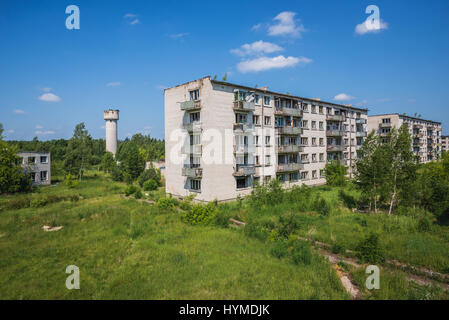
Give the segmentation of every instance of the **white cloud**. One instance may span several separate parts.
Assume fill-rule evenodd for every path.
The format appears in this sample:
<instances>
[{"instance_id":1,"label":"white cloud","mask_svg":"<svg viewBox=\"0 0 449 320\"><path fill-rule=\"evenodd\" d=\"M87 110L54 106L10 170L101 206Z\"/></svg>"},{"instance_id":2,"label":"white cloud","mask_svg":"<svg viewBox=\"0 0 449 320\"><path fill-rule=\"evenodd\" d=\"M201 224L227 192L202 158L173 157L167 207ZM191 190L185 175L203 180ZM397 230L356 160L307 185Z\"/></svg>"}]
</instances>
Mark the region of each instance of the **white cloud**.
<instances>
[{"instance_id":1,"label":"white cloud","mask_svg":"<svg viewBox=\"0 0 449 320\"><path fill-rule=\"evenodd\" d=\"M132 25L139 24L140 22L140 20L138 19L136 14L128 13L124 15L124 18L128 24Z\"/></svg>"},{"instance_id":2,"label":"white cloud","mask_svg":"<svg viewBox=\"0 0 449 320\"><path fill-rule=\"evenodd\" d=\"M38 135L50 135L55 134L55 132L50 130L46 131L42 131L39 130L35 131L35 134Z\"/></svg>"},{"instance_id":3,"label":"white cloud","mask_svg":"<svg viewBox=\"0 0 449 320\"><path fill-rule=\"evenodd\" d=\"M355 99L355 97L349 95L344 93L341 93L337 95L334 98L334 100L339 101L347 101Z\"/></svg>"},{"instance_id":4,"label":"white cloud","mask_svg":"<svg viewBox=\"0 0 449 320\"><path fill-rule=\"evenodd\" d=\"M188 33L178 33L176 34L171 34L170 37L174 39L177 39L182 38L190 34Z\"/></svg>"},{"instance_id":5,"label":"white cloud","mask_svg":"<svg viewBox=\"0 0 449 320\"><path fill-rule=\"evenodd\" d=\"M39 98L39 100L47 102L58 102L62 99L56 95L52 93L44 93L46 94L42 94Z\"/></svg>"},{"instance_id":6,"label":"white cloud","mask_svg":"<svg viewBox=\"0 0 449 320\"><path fill-rule=\"evenodd\" d=\"M254 31L255 31L260 29L262 25L261 23L255 25L250 29Z\"/></svg>"},{"instance_id":7,"label":"white cloud","mask_svg":"<svg viewBox=\"0 0 449 320\"><path fill-rule=\"evenodd\" d=\"M360 34L358 35L363 35L367 33L379 33L381 30L388 29L388 24L384 21L380 20L379 23L379 27L378 25L377 29L375 25L369 25L369 21L368 20L364 22L355 26L355 33Z\"/></svg>"},{"instance_id":8,"label":"white cloud","mask_svg":"<svg viewBox=\"0 0 449 320\"><path fill-rule=\"evenodd\" d=\"M131 25L133 25L141 23L140 22L140 20L136 18L136 19L133 20L128 23Z\"/></svg>"},{"instance_id":9,"label":"white cloud","mask_svg":"<svg viewBox=\"0 0 449 320\"><path fill-rule=\"evenodd\" d=\"M18 109L13 110L13 113L18 114L26 114L26 112L22 110Z\"/></svg>"},{"instance_id":10,"label":"white cloud","mask_svg":"<svg viewBox=\"0 0 449 320\"><path fill-rule=\"evenodd\" d=\"M36 124L35 129L43 129L43 126L39 125L37 125Z\"/></svg>"},{"instance_id":11,"label":"white cloud","mask_svg":"<svg viewBox=\"0 0 449 320\"><path fill-rule=\"evenodd\" d=\"M282 55L275 57L263 57L252 59L247 60L240 62L237 66L238 70L243 73L250 72L256 72L282 68L292 67L298 64L298 63L307 64L312 62L312 60L308 58L304 57L291 57L293 56L285 57Z\"/></svg>"},{"instance_id":12,"label":"white cloud","mask_svg":"<svg viewBox=\"0 0 449 320\"><path fill-rule=\"evenodd\" d=\"M248 44L244 44L239 48L230 50L230 52L241 56L248 55L266 53L271 53L284 50L283 49L283 48L273 43L267 42L265 42L261 40Z\"/></svg>"},{"instance_id":13,"label":"white cloud","mask_svg":"<svg viewBox=\"0 0 449 320\"><path fill-rule=\"evenodd\" d=\"M110 82L105 85L108 87L112 87L121 86L121 82Z\"/></svg>"},{"instance_id":14,"label":"white cloud","mask_svg":"<svg viewBox=\"0 0 449 320\"><path fill-rule=\"evenodd\" d=\"M278 21L278 23L274 25L269 26L268 30L268 34L272 36L284 36L301 37L301 33L305 31L304 27L299 20L295 20L294 18L296 14L295 12L285 11L278 14L273 20Z\"/></svg>"},{"instance_id":15,"label":"white cloud","mask_svg":"<svg viewBox=\"0 0 449 320\"><path fill-rule=\"evenodd\" d=\"M135 18L137 15L136 14L128 13L124 15L124 18Z\"/></svg>"}]
</instances>

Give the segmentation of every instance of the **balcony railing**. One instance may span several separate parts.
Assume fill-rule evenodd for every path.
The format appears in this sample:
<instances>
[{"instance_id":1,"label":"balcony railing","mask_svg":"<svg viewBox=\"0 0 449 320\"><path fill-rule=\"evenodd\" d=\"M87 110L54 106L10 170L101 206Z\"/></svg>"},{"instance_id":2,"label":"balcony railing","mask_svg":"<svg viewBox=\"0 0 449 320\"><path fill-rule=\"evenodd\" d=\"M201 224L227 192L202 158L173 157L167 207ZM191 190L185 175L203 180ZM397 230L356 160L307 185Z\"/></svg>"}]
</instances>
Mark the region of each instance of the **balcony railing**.
<instances>
[{"instance_id":1,"label":"balcony railing","mask_svg":"<svg viewBox=\"0 0 449 320\"><path fill-rule=\"evenodd\" d=\"M303 134L303 132L302 128L298 127L283 126L281 127L277 127L276 130L278 134L285 135L298 135Z\"/></svg>"},{"instance_id":2,"label":"balcony railing","mask_svg":"<svg viewBox=\"0 0 449 320\"><path fill-rule=\"evenodd\" d=\"M277 167L277 171L280 172L297 171L302 170L304 167L305 166L301 163L290 163L286 164L278 164Z\"/></svg>"},{"instance_id":3,"label":"balcony railing","mask_svg":"<svg viewBox=\"0 0 449 320\"><path fill-rule=\"evenodd\" d=\"M345 136L346 134L346 132L342 130L326 130L326 135L329 136Z\"/></svg>"},{"instance_id":4,"label":"balcony railing","mask_svg":"<svg viewBox=\"0 0 449 320\"><path fill-rule=\"evenodd\" d=\"M241 144L243 145L234 145L233 147L234 153L242 153L244 154L249 152L249 145L245 145Z\"/></svg>"},{"instance_id":5,"label":"balcony railing","mask_svg":"<svg viewBox=\"0 0 449 320\"><path fill-rule=\"evenodd\" d=\"M181 110L186 111L192 111L201 109L201 104L200 100L191 100L189 101L181 102L180 104Z\"/></svg>"},{"instance_id":6,"label":"balcony railing","mask_svg":"<svg viewBox=\"0 0 449 320\"><path fill-rule=\"evenodd\" d=\"M253 165L241 165L237 164L234 171L233 175L236 176L245 176L254 175L255 173L255 166Z\"/></svg>"},{"instance_id":7,"label":"balcony railing","mask_svg":"<svg viewBox=\"0 0 449 320\"><path fill-rule=\"evenodd\" d=\"M255 109L255 105L254 101L250 102L242 100L237 100L239 101L234 101L233 105L233 109L235 110L244 111L254 111Z\"/></svg>"},{"instance_id":8,"label":"balcony railing","mask_svg":"<svg viewBox=\"0 0 449 320\"><path fill-rule=\"evenodd\" d=\"M365 137L367 136L367 132L361 131L357 131L356 133L356 137Z\"/></svg>"},{"instance_id":9,"label":"balcony railing","mask_svg":"<svg viewBox=\"0 0 449 320\"><path fill-rule=\"evenodd\" d=\"M331 115L327 114L326 116L326 120L329 121L345 121L345 116L343 115Z\"/></svg>"},{"instance_id":10,"label":"balcony railing","mask_svg":"<svg viewBox=\"0 0 449 320\"><path fill-rule=\"evenodd\" d=\"M254 130L254 124L244 123L235 123L233 129L236 131L250 131Z\"/></svg>"},{"instance_id":11,"label":"balcony railing","mask_svg":"<svg viewBox=\"0 0 449 320\"><path fill-rule=\"evenodd\" d=\"M355 124L366 124L367 122L367 120L363 118L356 118L355 122L357 123Z\"/></svg>"},{"instance_id":12,"label":"balcony railing","mask_svg":"<svg viewBox=\"0 0 449 320\"><path fill-rule=\"evenodd\" d=\"M202 168L198 167L187 166L182 169L182 175L187 177L190 178L202 178Z\"/></svg>"},{"instance_id":13,"label":"balcony railing","mask_svg":"<svg viewBox=\"0 0 449 320\"><path fill-rule=\"evenodd\" d=\"M292 153L303 152L304 148L298 145L279 145L278 148L278 153Z\"/></svg>"},{"instance_id":14,"label":"balcony railing","mask_svg":"<svg viewBox=\"0 0 449 320\"><path fill-rule=\"evenodd\" d=\"M184 123L183 125L184 129L190 132L195 131L195 132L200 131L201 131L202 125L201 127L201 122L190 122L188 123Z\"/></svg>"},{"instance_id":15,"label":"balcony railing","mask_svg":"<svg viewBox=\"0 0 449 320\"><path fill-rule=\"evenodd\" d=\"M295 117L302 117L303 113L304 112L300 109L292 108L276 108L274 113L276 114L274 115L294 116Z\"/></svg>"},{"instance_id":16,"label":"balcony railing","mask_svg":"<svg viewBox=\"0 0 449 320\"><path fill-rule=\"evenodd\" d=\"M414 128L423 129L423 125L418 124L414 124L413 126Z\"/></svg>"},{"instance_id":17,"label":"balcony railing","mask_svg":"<svg viewBox=\"0 0 449 320\"><path fill-rule=\"evenodd\" d=\"M345 151L347 148L347 146L343 145L327 145L327 152L338 152Z\"/></svg>"},{"instance_id":18,"label":"balcony railing","mask_svg":"<svg viewBox=\"0 0 449 320\"><path fill-rule=\"evenodd\" d=\"M184 153L187 154L201 154L202 152L202 145L200 144L195 144L197 145L192 145L184 146Z\"/></svg>"}]
</instances>

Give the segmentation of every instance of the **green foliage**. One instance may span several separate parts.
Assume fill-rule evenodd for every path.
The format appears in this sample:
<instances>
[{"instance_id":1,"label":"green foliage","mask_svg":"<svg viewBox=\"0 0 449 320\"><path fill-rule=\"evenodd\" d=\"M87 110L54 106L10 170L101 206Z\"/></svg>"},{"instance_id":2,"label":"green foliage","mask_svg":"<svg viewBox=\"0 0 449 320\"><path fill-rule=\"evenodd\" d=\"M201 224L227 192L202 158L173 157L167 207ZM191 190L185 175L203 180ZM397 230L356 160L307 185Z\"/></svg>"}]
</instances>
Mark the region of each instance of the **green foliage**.
<instances>
[{"instance_id":1,"label":"green foliage","mask_svg":"<svg viewBox=\"0 0 449 320\"><path fill-rule=\"evenodd\" d=\"M134 142L126 142L121 149L119 156L120 163L120 167L124 173L125 182L129 183L136 180L144 170L144 161L143 157L139 152L138 145Z\"/></svg>"},{"instance_id":2,"label":"green foliage","mask_svg":"<svg viewBox=\"0 0 449 320\"><path fill-rule=\"evenodd\" d=\"M138 178L138 182L141 187L142 187L145 182L149 180L154 180L152 181L156 182L156 187L160 186L162 185L161 180L161 174L160 170L155 168L151 166L149 169L143 171Z\"/></svg>"},{"instance_id":3,"label":"green foliage","mask_svg":"<svg viewBox=\"0 0 449 320\"><path fill-rule=\"evenodd\" d=\"M352 209L357 207L357 201L355 197L349 193L344 190L345 189L340 189L339 192L339 197L347 208Z\"/></svg>"},{"instance_id":4,"label":"green foliage","mask_svg":"<svg viewBox=\"0 0 449 320\"><path fill-rule=\"evenodd\" d=\"M75 126L73 137L69 141L63 165L66 172L71 174L75 176L81 181L83 174L87 167L91 158L93 145L92 139L86 128L83 122Z\"/></svg>"},{"instance_id":5,"label":"green foliage","mask_svg":"<svg viewBox=\"0 0 449 320\"><path fill-rule=\"evenodd\" d=\"M76 188L74 187L78 186L79 181L75 180L75 177L71 174L69 172L65 178L64 182L67 187L72 188Z\"/></svg>"},{"instance_id":6,"label":"green foliage","mask_svg":"<svg viewBox=\"0 0 449 320\"><path fill-rule=\"evenodd\" d=\"M341 163L336 161L332 161L332 162L327 164L325 167L325 175L327 184L331 186L344 186L346 183L346 178L345 176L347 172L347 168L342 164Z\"/></svg>"},{"instance_id":7,"label":"green foliage","mask_svg":"<svg viewBox=\"0 0 449 320\"><path fill-rule=\"evenodd\" d=\"M134 194L135 199L142 199L143 197L143 195L140 189L138 189Z\"/></svg>"},{"instance_id":8,"label":"green foliage","mask_svg":"<svg viewBox=\"0 0 449 320\"><path fill-rule=\"evenodd\" d=\"M258 185L254 187L249 197L249 201L254 207L266 205L271 205L282 202L284 198L285 191L282 187L282 182L277 179L273 179L267 186L262 185Z\"/></svg>"},{"instance_id":9,"label":"green foliage","mask_svg":"<svg viewBox=\"0 0 449 320\"><path fill-rule=\"evenodd\" d=\"M175 207L179 205L179 201L177 199L173 198L161 198L157 201L156 205L158 208L166 210L174 209Z\"/></svg>"},{"instance_id":10,"label":"green foliage","mask_svg":"<svg viewBox=\"0 0 449 320\"><path fill-rule=\"evenodd\" d=\"M122 171L119 166L115 165L114 165L111 170L111 177L113 181L121 182L124 181L124 175Z\"/></svg>"},{"instance_id":11,"label":"green foliage","mask_svg":"<svg viewBox=\"0 0 449 320\"><path fill-rule=\"evenodd\" d=\"M360 242L356 249L358 252L358 257L362 263L366 263L366 262L375 264L377 263L381 263L385 261L385 253L379 242L379 234L372 233Z\"/></svg>"},{"instance_id":12,"label":"green foliage","mask_svg":"<svg viewBox=\"0 0 449 320\"><path fill-rule=\"evenodd\" d=\"M25 192L31 190L31 179L29 175L23 170L19 164L19 157L17 157L17 148L9 145L5 141L0 140L0 194L6 193Z\"/></svg>"},{"instance_id":13,"label":"green foliage","mask_svg":"<svg viewBox=\"0 0 449 320\"><path fill-rule=\"evenodd\" d=\"M152 179L149 179L143 183L143 189L146 191L152 191L157 189L158 187L158 185L156 181Z\"/></svg>"},{"instance_id":14,"label":"green foliage","mask_svg":"<svg viewBox=\"0 0 449 320\"><path fill-rule=\"evenodd\" d=\"M345 254L346 250L343 244L342 244L335 242L334 242L332 246L332 253L337 254Z\"/></svg>"},{"instance_id":15,"label":"green foliage","mask_svg":"<svg viewBox=\"0 0 449 320\"><path fill-rule=\"evenodd\" d=\"M183 219L186 222L193 225L206 225L212 223L218 211L217 206L211 202L205 205L201 204L197 204L193 205L191 209L184 214Z\"/></svg>"},{"instance_id":16,"label":"green foliage","mask_svg":"<svg viewBox=\"0 0 449 320\"><path fill-rule=\"evenodd\" d=\"M279 219L279 223L276 229L279 236L287 239L298 227L298 224L295 218L295 215L291 213L285 216L280 216Z\"/></svg>"},{"instance_id":17,"label":"green foliage","mask_svg":"<svg viewBox=\"0 0 449 320\"><path fill-rule=\"evenodd\" d=\"M125 190L125 195L128 196L129 196L135 193L139 190L139 188L133 185L128 185Z\"/></svg>"},{"instance_id":18,"label":"green foliage","mask_svg":"<svg viewBox=\"0 0 449 320\"><path fill-rule=\"evenodd\" d=\"M31 208L37 208L42 207L48 204L46 198L35 198L31 200L30 205Z\"/></svg>"},{"instance_id":19,"label":"green foliage","mask_svg":"<svg viewBox=\"0 0 449 320\"><path fill-rule=\"evenodd\" d=\"M312 209L323 216L327 216L329 215L331 211L331 207L329 203L323 198L319 195L317 195L312 205Z\"/></svg>"},{"instance_id":20,"label":"green foliage","mask_svg":"<svg viewBox=\"0 0 449 320\"><path fill-rule=\"evenodd\" d=\"M432 223L432 221L427 217L422 217L418 222L418 230L421 232L426 232L431 231Z\"/></svg>"},{"instance_id":21,"label":"green foliage","mask_svg":"<svg viewBox=\"0 0 449 320\"><path fill-rule=\"evenodd\" d=\"M306 241L294 240L292 244L291 255L293 262L296 264L310 265L312 261L312 251L310 243Z\"/></svg>"},{"instance_id":22,"label":"green foliage","mask_svg":"<svg viewBox=\"0 0 449 320\"><path fill-rule=\"evenodd\" d=\"M288 256L289 252L288 251L288 242L284 240L278 240L272 243L270 250L270 254L275 257L279 259Z\"/></svg>"},{"instance_id":23,"label":"green foliage","mask_svg":"<svg viewBox=\"0 0 449 320\"><path fill-rule=\"evenodd\" d=\"M109 173L113 171L116 166L116 162L112 153L108 152L105 152L102 158L100 167L104 172Z\"/></svg>"}]
</instances>

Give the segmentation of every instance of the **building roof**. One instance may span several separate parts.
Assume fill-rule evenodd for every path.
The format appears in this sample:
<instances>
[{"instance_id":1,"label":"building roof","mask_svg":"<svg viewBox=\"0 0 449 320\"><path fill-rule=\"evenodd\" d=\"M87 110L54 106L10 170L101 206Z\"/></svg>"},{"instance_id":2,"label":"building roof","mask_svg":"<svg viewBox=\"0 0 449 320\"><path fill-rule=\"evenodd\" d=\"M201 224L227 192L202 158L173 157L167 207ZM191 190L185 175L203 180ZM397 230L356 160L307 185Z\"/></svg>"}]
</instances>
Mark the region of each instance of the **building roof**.
<instances>
[{"instance_id":1,"label":"building roof","mask_svg":"<svg viewBox=\"0 0 449 320\"><path fill-rule=\"evenodd\" d=\"M434 121L432 120L428 120L416 117L414 117L397 113L387 113L387 114L369 115L369 117L373 117L386 116L396 115L400 117L407 118L413 120L419 121L428 122L441 125L441 122Z\"/></svg>"},{"instance_id":2,"label":"building roof","mask_svg":"<svg viewBox=\"0 0 449 320\"><path fill-rule=\"evenodd\" d=\"M300 97L302 96L288 95L283 93L267 90L262 89L264 88L255 88L237 84L228 82L221 81L210 79L210 76L208 76L195 80L189 81L185 83L177 85L176 86L164 89L164 91L167 90L178 87L201 80L205 79L209 79L213 83L221 85L225 85L230 86L241 88L246 90L257 91L262 93L275 95L290 99L296 99L309 101L315 103L319 103L336 106L340 107L340 108L357 110L361 111L368 112L368 108L360 108L326 101L310 98Z\"/></svg>"}]
</instances>

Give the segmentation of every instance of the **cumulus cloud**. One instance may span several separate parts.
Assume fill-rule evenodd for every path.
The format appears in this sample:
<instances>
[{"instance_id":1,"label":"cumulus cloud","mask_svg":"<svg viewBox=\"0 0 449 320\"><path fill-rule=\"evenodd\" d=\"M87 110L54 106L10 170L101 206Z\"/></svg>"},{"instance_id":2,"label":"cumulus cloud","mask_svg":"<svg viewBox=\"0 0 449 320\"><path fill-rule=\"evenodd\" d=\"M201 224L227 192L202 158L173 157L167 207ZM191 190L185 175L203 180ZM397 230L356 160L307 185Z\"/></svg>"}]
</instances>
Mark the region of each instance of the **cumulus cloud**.
<instances>
[{"instance_id":1,"label":"cumulus cloud","mask_svg":"<svg viewBox=\"0 0 449 320\"><path fill-rule=\"evenodd\" d=\"M284 68L293 67L300 63L303 64L307 64L312 62L312 60L308 58L304 57L293 57L291 56L285 57L282 55L275 57L261 57L253 59L246 60L241 62L237 65L238 70L243 73L250 72L255 72L264 71L272 69L277 69Z\"/></svg>"},{"instance_id":2,"label":"cumulus cloud","mask_svg":"<svg viewBox=\"0 0 449 320\"><path fill-rule=\"evenodd\" d=\"M35 134L38 135L50 135L55 134L55 132L50 130L46 131L37 130L36 132L35 130Z\"/></svg>"},{"instance_id":3,"label":"cumulus cloud","mask_svg":"<svg viewBox=\"0 0 449 320\"><path fill-rule=\"evenodd\" d=\"M113 87L120 86L121 84L121 82L110 82L105 85L108 87Z\"/></svg>"},{"instance_id":4,"label":"cumulus cloud","mask_svg":"<svg viewBox=\"0 0 449 320\"><path fill-rule=\"evenodd\" d=\"M355 29L355 33L360 34L358 35L363 35L367 33L378 33L383 30L388 29L388 24L384 21L380 19L379 23L379 27L373 24L368 20L360 24L356 25Z\"/></svg>"},{"instance_id":5,"label":"cumulus cloud","mask_svg":"<svg viewBox=\"0 0 449 320\"><path fill-rule=\"evenodd\" d=\"M276 24L269 26L268 30L268 34L272 36L282 36L301 37L301 33L305 31L304 27L299 20L295 20L294 18L297 13L289 11L285 11L278 14L273 20L278 22Z\"/></svg>"},{"instance_id":6,"label":"cumulus cloud","mask_svg":"<svg viewBox=\"0 0 449 320\"><path fill-rule=\"evenodd\" d=\"M58 102L62 99L56 95L52 93L45 93L45 94L40 95L38 99L42 101L49 102Z\"/></svg>"},{"instance_id":7,"label":"cumulus cloud","mask_svg":"<svg viewBox=\"0 0 449 320\"><path fill-rule=\"evenodd\" d=\"M271 53L284 50L283 49L283 48L273 43L267 42L265 42L261 40L248 44L244 44L239 48L230 50L231 53L236 54L241 56L266 53Z\"/></svg>"},{"instance_id":8,"label":"cumulus cloud","mask_svg":"<svg viewBox=\"0 0 449 320\"><path fill-rule=\"evenodd\" d=\"M341 93L337 95L334 98L334 100L339 101L347 101L355 99L355 97L349 95L344 93Z\"/></svg>"},{"instance_id":9,"label":"cumulus cloud","mask_svg":"<svg viewBox=\"0 0 449 320\"><path fill-rule=\"evenodd\" d=\"M18 109L13 110L13 113L18 114L26 114L26 112L22 110Z\"/></svg>"}]
</instances>

